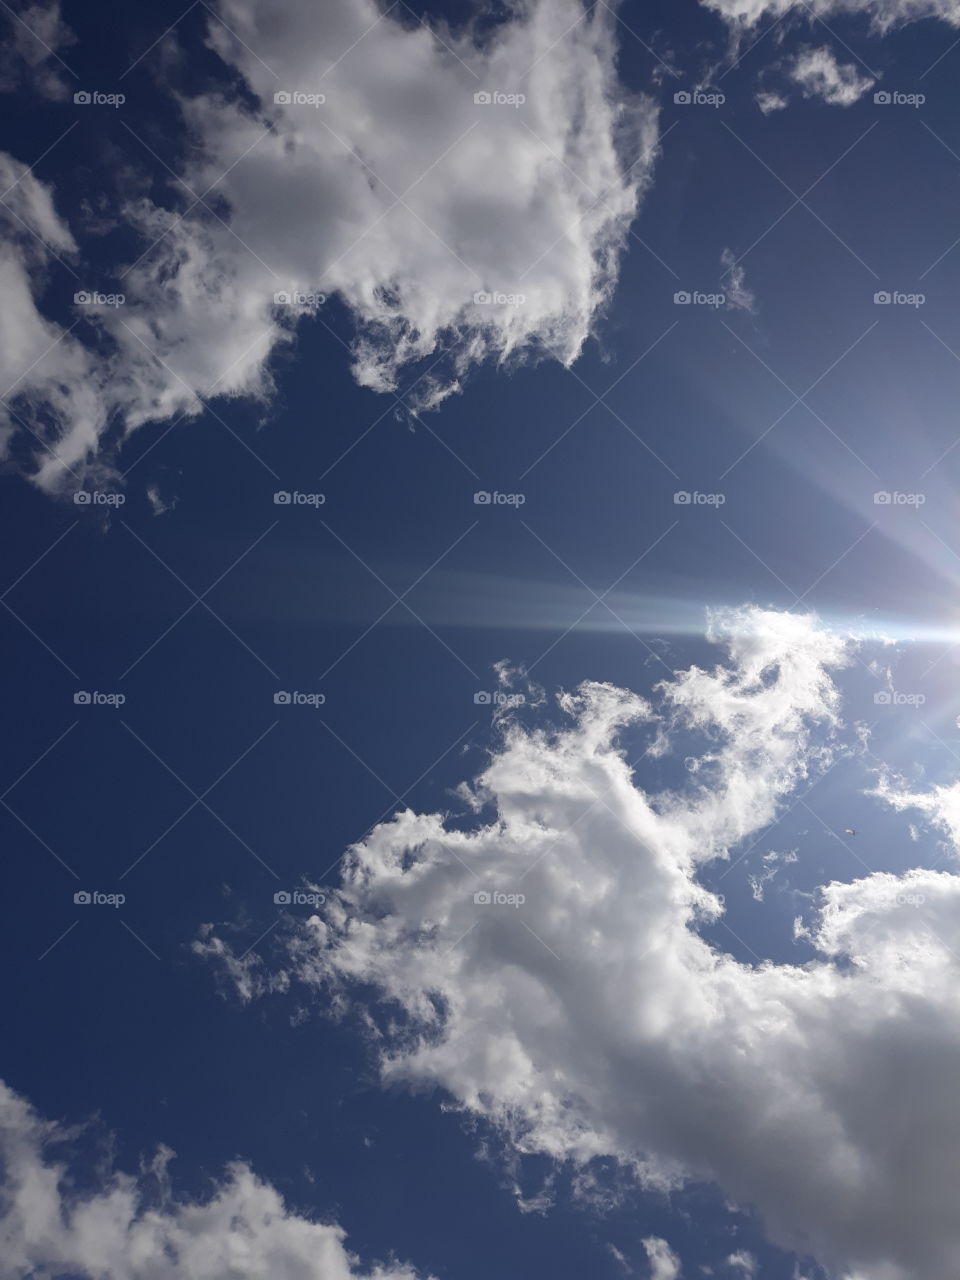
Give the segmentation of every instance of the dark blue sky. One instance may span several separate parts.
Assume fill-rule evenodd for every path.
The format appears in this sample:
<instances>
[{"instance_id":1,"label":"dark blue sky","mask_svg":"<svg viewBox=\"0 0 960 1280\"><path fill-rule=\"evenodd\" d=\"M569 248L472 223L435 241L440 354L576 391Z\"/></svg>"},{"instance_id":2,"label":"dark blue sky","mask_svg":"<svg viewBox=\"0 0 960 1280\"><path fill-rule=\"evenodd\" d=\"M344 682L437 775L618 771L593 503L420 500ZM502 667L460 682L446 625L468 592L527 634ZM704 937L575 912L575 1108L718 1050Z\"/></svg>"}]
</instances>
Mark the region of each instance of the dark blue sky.
<instances>
[{"instance_id":1,"label":"dark blue sky","mask_svg":"<svg viewBox=\"0 0 960 1280\"><path fill-rule=\"evenodd\" d=\"M622 80L662 100L663 152L625 255L613 303L578 363L473 370L462 393L418 420L403 409L406 380L396 399L357 386L349 372L350 312L334 299L273 363L276 393L268 407L219 399L213 415L140 427L118 453L126 503L110 510L38 492L11 462L2 480L5 559L2 782L5 1079L47 1114L72 1120L97 1112L128 1167L160 1141L176 1150L175 1180L197 1194L231 1157L243 1155L301 1211L337 1218L362 1258L398 1255L443 1278L622 1275L609 1243L643 1270L641 1238L666 1236L694 1273L740 1246L755 1252L764 1278L791 1277L794 1260L765 1244L760 1226L727 1212L717 1191L693 1189L667 1200L630 1189L608 1213L573 1204L566 1170L551 1213L520 1215L498 1161L477 1160L480 1133L428 1096L381 1090L357 1018L294 1020L298 994L240 1009L189 950L204 922L225 922L269 953L276 892L312 878L333 886L341 853L401 801L418 811L459 810L451 789L480 770L495 739L490 708L474 702L502 658L528 669L550 695L590 677L646 692L672 668L715 661L698 632L707 605L808 606L844 624L940 634L904 660L901 687L930 689L923 725L955 745L952 656L919 683L955 628L957 450L935 466L957 437L959 248L924 273L955 239L960 142L953 77L960 50L923 75L949 42L947 27L925 21L880 39L842 18L833 27L891 87L927 93L923 110L876 106L871 92L848 109L800 99L766 117L753 101L757 75L774 53L762 42L723 78L720 110L673 104L674 88L693 84L726 47L723 24L697 5L626 2L620 27ZM125 129L129 126L175 169L186 145L155 52L125 77L123 112L7 94L0 146L29 165L70 125L76 126L35 168L56 189L58 211L88 227L80 252L87 274L108 284L132 248L128 231L94 226L131 181L161 197L169 175ZM862 873L831 833L860 823L868 762L855 758L840 767L778 831L776 848L802 847L808 860L790 882L801 888ZM111 91L123 69L181 14L181 6L71 5L62 11L79 38L68 59L84 83ZM723 880L736 936L709 935L736 955L795 959L792 899L768 901L761 919L745 878L768 841ZM183 59L168 75L186 90L227 74L203 42L203 5L177 26ZM725 249L742 258L755 311L674 305L677 290L720 290ZM908 768L921 750L915 709L892 709L877 730L888 757ZM876 678L859 665L843 677L856 720L876 721ZM48 278L46 314L65 322L77 280L57 267ZM679 76L652 83L657 65L627 27L674 54ZM122 909L74 906L78 889L125 893ZM924 293L923 307L874 305L876 290ZM875 491L923 492L923 507L874 504ZM322 707L275 705L277 690L324 694ZM274 504L275 490L324 494L323 506ZM77 690L124 695L122 707L74 704ZM523 506L474 504L476 490L524 495ZM723 506L674 503L676 491L723 494ZM521 1174L528 1195L550 1171L532 1158ZM870 865L899 870L894 851L874 847ZM616 617L594 600L615 583ZM149 485L170 509L155 516Z\"/></svg>"}]
</instances>

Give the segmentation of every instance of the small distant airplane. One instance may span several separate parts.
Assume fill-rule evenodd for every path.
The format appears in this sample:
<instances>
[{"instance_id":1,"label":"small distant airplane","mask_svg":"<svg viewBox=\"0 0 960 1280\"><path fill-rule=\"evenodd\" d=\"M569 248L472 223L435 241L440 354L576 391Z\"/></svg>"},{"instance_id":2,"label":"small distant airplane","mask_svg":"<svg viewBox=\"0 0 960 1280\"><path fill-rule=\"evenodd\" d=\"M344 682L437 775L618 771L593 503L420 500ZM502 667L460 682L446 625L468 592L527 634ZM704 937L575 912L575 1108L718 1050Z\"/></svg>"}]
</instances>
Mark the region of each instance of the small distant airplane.
<instances>
[{"instance_id":1,"label":"small distant airplane","mask_svg":"<svg viewBox=\"0 0 960 1280\"><path fill-rule=\"evenodd\" d=\"M848 835L853 836L857 835L859 833L855 829L851 829L847 828L844 833Z\"/></svg>"}]
</instances>

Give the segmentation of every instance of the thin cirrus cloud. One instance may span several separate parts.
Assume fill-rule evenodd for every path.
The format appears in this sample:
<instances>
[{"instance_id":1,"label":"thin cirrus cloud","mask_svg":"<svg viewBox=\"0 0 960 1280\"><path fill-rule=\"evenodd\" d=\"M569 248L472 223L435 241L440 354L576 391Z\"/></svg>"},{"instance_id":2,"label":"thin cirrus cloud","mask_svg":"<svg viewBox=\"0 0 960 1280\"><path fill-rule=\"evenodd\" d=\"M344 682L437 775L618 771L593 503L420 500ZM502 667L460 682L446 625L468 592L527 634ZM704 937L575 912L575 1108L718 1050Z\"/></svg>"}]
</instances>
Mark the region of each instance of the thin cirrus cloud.
<instances>
[{"instance_id":1,"label":"thin cirrus cloud","mask_svg":"<svg viewBox=\"0 0 960 1280\"><path fill-rule=\"evenodd\" d=\"M175 207L162 208L146 197L129 200L121 216L139 235L142 253L121 265L123 305L78 305L75 314L100 331L97 355L85 325L66 331L42 316L38 300L45 277L60 256L80 270L83 259L70 228L54 213L57 192L26 173L15 188L45 207L49 236L6 216L1 260L14 296L4 330L23 336L0 356L0 375L14 391L5 434L34 432L47 448L35 452L36 482L54 491L94 463L111 463L105 445L147 422L197 415L218 395L270 399L270 356L292 340L299 319L340 299L356 324L350 359L358 383L379 391L395 391L403 369L429 357L436 361L406 403L415 411L438 404L482 361L575 360L615 287L622 250L655 161L657 112L651 99L630 94L617 81L615 18L606 5L586 10L579 0L540 0L518 9L491 31L438 31L403 24L369 0L303 6L296 0L222 0L219 19L210 18L208 40L247 89L177 99L192 147L177 176ZM150 164L149 152L130 134L130 160ZM21 265L26 250L31 258L33 289Z\"/></svg>"},{"instance_id":2,"label":"thin cirrus cloud","mask_svg":"<svg viewBox=\"0 0 960 1280\"><path fill-rule=\"evenodd\" d=\"M818 19L855 15L862 15L868 18L873 28L882 33L907 23L928 18L939 18L953 25L960 25L960 7L955 0L701 0L702 4L716 12L735 27L742 30L754 26L766 18L777 19L792 13L801 18Z\"/></svg>"},{"instance_id":3,"label":"thin cirrus cloud","mask_svg":"<svg viewBox=\"0 0 960 1280\"><path fill-rule=\"evenodd\" d=\"M721 279L726 299L726 306L730 309L755 313L756 301L753 291L747 286L745 268L738 262L735 253L729 248L725 248L721 255L721 265L724 269Z\"/></svg>"},{"instance_id":4,"label":"thin cirrus cloud","mask_svg":"<svg viewBox=\"0 0 960 1280\"><path fill-rule=\"evenodd\" d=\"M661 685L656 705L612 686L589 684L559 700L567 721L560 729L524 728L506 718L501 745L480 777L462 793L478 816L472 830L451 827L441 813L400 812L349 850L342 884L315 918L294 926L277 963L245 963L232 977L244 1000L299 982L316 989L322 1008L348 1009L359 991L376 989L389 1012L374 1043L384 1084L439 1087L467 1111L493 1123L518 1150L584 1163L599 1155L619 1159L645 1187L664 1189L710 1179L734 1202L757 1207L774 1242L817 1260L843 1280L938 1280L960 1269L960 1230L954 1205L960 1135L954 1090L960 1062L960 875L920 868L824 886L810 920L795 927L815 958L801 963L742 963L708 943L699 928L725 914L720 900L699 883L698 870L771 822L784 801L843 750L836 672L851 660L851 645L808 618L749 609L716 616L712 635L727 651L715 668L680 671ZM649 734L651 752L689 756L691 732L704 742L686 789L649 795L636 781L617 741L626 727ZM924 800L888 780L877 802L883 812L917 806L949 830L954 788ZM230 945L211 927L194 948L226 974Z\"/></svg>"},{"instance_id":5,"label":"thin cirrus cloud","mask_svg":"<svg viewBox=\"0 0 960 1280\"><path fill-rule=\"evenodd\" d=\"M400 1263L366 1268L344 1247L344 1232L336 1225L316 1222L290 1211L275 1188L258 1178L248 1164L234 1160L204 1200L191 1200L173 1196L167 1168L174 1154L162 1147L136 1178L101 1163L91 1185L88 1165L77 1158L77 1131L40 1117L22 1096L0 1081L0 1154L4 1175L4 1192L0 1210L0 1280L24 1280L28 1277L77 1274L108 1280L228 1280L240 1276L270 1276L298 1280L417 1280L417 1273ZM78 1174L84 1170L83 1190L78 1190Z\"/></svg>"}]
</instances>

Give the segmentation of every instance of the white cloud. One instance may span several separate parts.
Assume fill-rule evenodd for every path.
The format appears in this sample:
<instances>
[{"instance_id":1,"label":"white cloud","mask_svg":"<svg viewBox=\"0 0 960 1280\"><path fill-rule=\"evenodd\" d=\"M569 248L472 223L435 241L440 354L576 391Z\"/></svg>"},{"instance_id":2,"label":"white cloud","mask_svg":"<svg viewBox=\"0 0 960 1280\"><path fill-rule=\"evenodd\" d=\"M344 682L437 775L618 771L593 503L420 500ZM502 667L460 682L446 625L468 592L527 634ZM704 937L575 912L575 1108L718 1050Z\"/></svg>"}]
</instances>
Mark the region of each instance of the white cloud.
<instances>
[{"instance_id":1,"label":"white cloud","mask_svg":"<svg viewBox=\"0 0 960 1280\"><path fill-rule=\"evenodd\" d=\"M26 167L5 153L0 153L0 181L2 185L4 210L10 218L7 235L20 237L20 247L25 254L32 254L40 261L47 261L55 254L72 255L77 247L69 229L57 215L49 189L36 179Z\"/></svg>"},{"instance_id":2,"label":"white cloud","mask_svg":"<svg viewBox=\"0 0 960 1280\"><path fill-rule=\"evenodd\" d=\"M59 476L96 446L106 423L101 392L96 384L91 356L74 335L42 317L34 299L44 289L47 268L55 257L73 257L77 248L69 229L57 215L49 189L9 155L0 152L0 181L5 193L0 210L0 282L5 304L0 310L0 394L14 410L0 409L4 445L25 422L35 433L27 438L29 444L41 439L45 420L66 425L66 436L38 457L42 477L53 467ZM52 453L55 446L59 460Z\"/></svg>"},{"instance_id":3,"label":"white cloud","mask_svg":"<svg viewBox=\"0 0 960 1280\"><path fill-rule=\"evenodd\" d=\"M0 92L9 93L29 88L43 98L61 101L67 97L74 83L69 69L61 58L60 53L70 48L76 41L75 33L62 21L59 0L52 0L48 3L27 4L18 15L4 5L7 32L0 48Z\"/></svg>"},{"instance_id":4,"label":"white cloud","mask_svg":"<svg viewBox=\"0 0 960 1280\"><path fill-rule=\"evenodd\" d=\"M680 1280L681 1274L681 1268L679 1259L664 1239L657 1237L648 1237L641 1242L645 1250L650 1267L650 1280Z\"/></svg>"},{"instance_id":5,"label":"white cloud","mask_svg":"<svg viewBox=\"0 0 960 1280\"><path fill-rule=\"evenodd\" d=\"M916 809L925 813L930 820L947 834L954 849L960 848L960 781L945 785L936 785L926 792L918 792L890 774L884 774L879 781L876 794L897 811Z\"/></svg>"},{"instance_id":6,"label":"white cloud","mask_svg":"<svg viewBox=\"0 0 960 1280\"><path fill-rule=\"evenodd\" d=\"M854 64L841 64L829 47L813 48L808 47L800 50L789 62L788 71L789 78L799 86L804 98L817 98L829 105L848 106L854 103L874 85L875 79L861 75Z\"/></svg>"},{"instance_id":7,"label":"white cloud","mask_svg":"<svg viewBox=\"0 0 960 1280\"><path fill-rule=\"evenodd\" d=\"M289 989L289 977L284 971L273 975L263 973L263 960L256 951L251 951L238 957L224 940L215 933L213 925L206 925L201 928L199 937L192 944L193 952L204 959L213 962L225 979L229 989L235 992L245 1002L268 992L285 991Z\"/></svg>"},{"instance_id":8,"label":"white cloud","mask_svg":"<svg viewBox=\"0 0 960 1280\"><path fill-rule=\"evenodd\" d=\"M156 484L149 484L146 489L146 496L154 516L160 516L175 508L177 501L176 497L165 499Z\"/></svg>"},{"instance_id":9,"label":"white cloud","mask_svg":"<svg viewBox=\"0 0 960 1280\"><path fill-rule=\"evenodd\" d=\"M744 267L737 262L734 252L726 247L721 254L721 265L726 269L721 279L728 309L743 310L752 314L755 310L755 295L746 285Z\"/></svg>"},{"instance_id":10,"label":"white cloud","mask_svg":"<svg viewBox=\"0 0 960 1280\"><path fill-rule=\"evenodd\" d=\"M606 1246L607 1250L621 1268L627 1274L632 1274L633 1270L629 1262L623 1252L614 1245L608 1242Z\"/></svg>"},{"instance_id":11,"label":"white cloud","mask_svg":"<svg viewBox=\"0 0 960 1280\"><path fill-rule=\"evenodd\" d=\"M761 860L762 866L758 873L752 873L748 876L748 880L753 898L757 901L764 901L766 885L773 880L781 866L798 862L798 855L794 850L782 854L772 850L763 855Z\"/></svg>"},{"instance_id":12,"label":"white cloud","mask_svg":"<svg viewBox=\"0 0 960 1280\"><path fill-rule=\"evenodd\" d=\"M449 826L442 815L401 812L348 851L342 890L330 893L322 915L293 928L283 972L322 991L321 1007L348 1007L359 982L378 990L389 1013L376 1040L384 1082L442 1087L463 1107L497 1125L517 1148L585 1162L598 1155L619 1157L645 1186L670 1187L692 1178L716 1181L733 1202L756 1206L777 1243L815 1257L839 1275L888 1280L940 1280L960 1269L960 1221L955 1208L960 1159L960 876L923 869L825 885L805 934L816 955L804 964L741 964L700 937L701 924L722 915L722 904L696 880L698 868L767 825L798 784L837 757L839 701L831 670L849 660L847 646L807 618L748 610L715 618L712 632L729 656L713 670L683 670L660 688L656 705L607 685L589 684L559 700L569 721L557 730L510 725L473 791L486 821L471 831ZM639 786L616 742L628 726L634 754L639 733L692 755L691 734L699 738L699 768L678 792L647 794ZM476 892L525 895L520 906L474 900Z\"/></svg>"},{"instance_id":13,"label":"white cloud","mask_svg":"<svg viewBox=\"0 0 960 1280\"><path fill-rule=\"evenodd\" d=\"M344 1232L336 1226L312 1221L288 1210L278 1192L241 1161L232 1162L205 1200L188 1200L172 1195L167 1167L174 1153L163 1148L138 1178L100 1167L95 1186L90 1187L90 1167L84 1164L81 1192L76 1175L81 1170L72 1146L76 1133L39 1117L21 1096L0 1082L0 1159L4 1178L0 1184L0 1280L82 1273L100 1280L252 1280L267 1276L293 1280L416 1280L414 1272L398 1263L366 1270L343 1246Z\"/></svg>"},{"instance_id":14,"label":"white cloud","mask_svg":"<svg viewBox=\"0 0 960 1280\"><path fill-rule=\"evenodd\" d=\"M725 1264L728 1268L738 1270L742 1276L749 1280L756 1275L756 1258L746 1250L739 1250L726 1257Z\"/></svg>"},{"instance_id":15,"label":"white cloud","mask_svg":"<svg viewBox=\"0 0 960 1280\"><path fill-rule=\"evenodd\" d=\"M796 53L767 67L762 76L766 82L772 77L782 78L787 82L778 89L766 87L759 89L755 95L755 100L764 116L789 106L791 89L798 88L805 99L816 99L833 106L850 106L859 100L876 82L872 77L863 75L853 63L840 63L831 48L802 46Z\"/></svg>"},{"instance_id":16,"label":"white cloud","mask_svg":"<svg viewBox=\"0 0 960 1280\"><path fill-rule=\"evenodd\" d=\"M340 0L306 8L297 0L221 0L221 16L240 41L211 17L210 41L250 92L244 99L207 95L180 100L190 143L176 211L136 198L121 213L141 237L145 252L122 277L125 305L85 309L115 353L98 361L71 333L32 373L32 396L20 407L30 422L45 421L62 464L49 456L37 479L49 489L64 483L64 466L80 466L98 447L112 422L123 435L148 421L198 414L212 396L243 396L267 401L272 391L269 357L292 339L299 320L340 300L350 310L357 334L350 354L358 382L381 391L394 390L406 365L436 359L409 402L416 409L437 404L481 361L575 360L615 287L620 256L656 156L656 107L622 90L616 75L616 20L606 5L585 10L580 0L532 0L488 33L433 31L383 14L374 0ZM14 280L18 314L37 335L56 336L23 280ZM85 403L62 392L63 366L70 360L88 364ZM474 102L476 93L524 96L522 105ZM300 295L301 303L276 305L276 294ZM325 98L315 107L296 101L297 94ZM24 367L10 357L11 379ZM278 91L294 101L275 103Z\"/></svg>"},{"instance_id":17,"label":"white cloud","mask_svg":"<svg viewBox=\"0 0 960 1280\"><path fill-rule=\"evenodd\" d=\"M788 100L783 94L772 91L758 91L755 96L755 100L761 111L765 115L770 114L775 111L784 109L788 104Z\"/></svg>"},{"instance_id":18,"label":"white cloud","mask_svg":"<svg viewBox=\"0 0 960 1280\"><path fill-rule=\"evenodd\" d=\"M960 24L960 4L955 0L701 0L702 4L720 14L737 28L745 29L755 25L765 18L777 18L793 11L802 17L825 19L842 15L865 15L878 31L884 32L906 23L932 17L939 18L955 26Z\"/></svg>"}]
</instances>

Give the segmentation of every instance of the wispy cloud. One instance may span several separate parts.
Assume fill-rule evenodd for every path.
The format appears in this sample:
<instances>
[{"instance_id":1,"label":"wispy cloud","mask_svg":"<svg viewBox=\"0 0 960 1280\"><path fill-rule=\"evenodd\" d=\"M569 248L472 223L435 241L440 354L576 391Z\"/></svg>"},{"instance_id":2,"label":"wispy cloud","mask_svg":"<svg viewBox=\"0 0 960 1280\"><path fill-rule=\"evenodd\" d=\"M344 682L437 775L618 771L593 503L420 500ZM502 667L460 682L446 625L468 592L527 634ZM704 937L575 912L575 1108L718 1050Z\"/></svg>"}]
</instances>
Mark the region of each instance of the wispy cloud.
<instances>
[{"instance_id":1,"label":"wispy cloud","mask_svg":"<svg viewBox=\"0 0 960 1280\"><path fill-rule=\"evenodd\" d=\"M703 5L719 13L737 28L744 29L754 26L765 18L774 18L794 12L803 19L827 18L835 15L858 13L868 17L876 29L882 31L927 18L939 18L955 26L960 24L960 13L954 0L700 0Z\"/></svg>"},{"instance_id":2,"label":"wispy cloud","mask_svg":"<svg viewBox=\"0 0 960 1280\"><path fill-rule=\"evenodd\" d=\"M745 311L752 314L756 309L756 301L753 292L747 287L745 269L737 260L733 251L726 247L721 253L721 264L724 269L721 281L726 300L726 305L729 309Z\"/></svg>"}]
</instances>

